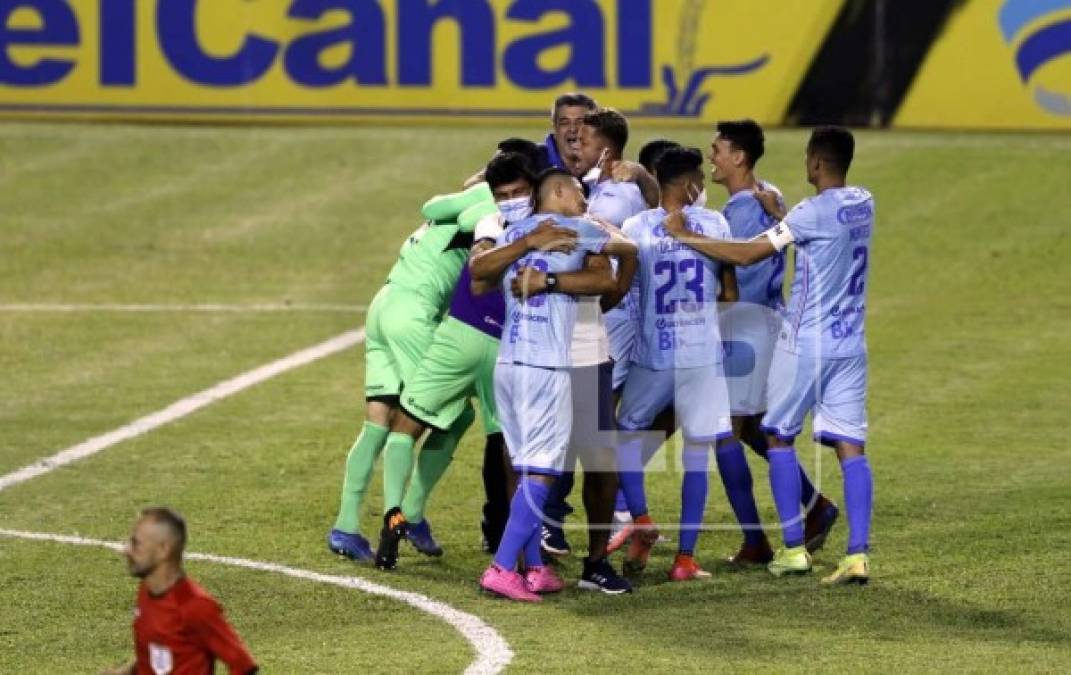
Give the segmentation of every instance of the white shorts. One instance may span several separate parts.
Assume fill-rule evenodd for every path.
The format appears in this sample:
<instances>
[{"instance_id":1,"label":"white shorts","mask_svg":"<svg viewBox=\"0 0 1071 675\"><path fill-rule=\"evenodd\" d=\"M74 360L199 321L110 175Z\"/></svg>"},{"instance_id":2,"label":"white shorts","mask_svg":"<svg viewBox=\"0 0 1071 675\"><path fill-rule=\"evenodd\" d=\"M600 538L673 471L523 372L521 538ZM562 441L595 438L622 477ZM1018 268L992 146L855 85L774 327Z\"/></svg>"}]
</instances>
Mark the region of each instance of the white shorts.
<instances>
[{"instance_id":1,"label":"white shorts","mask_svg":"<svg viewBox=\"0 0 1071 675\"><path fill-rule=\"evenodd\" d=\"M495 398L500 423L514 469L519 473L535 473L560 476L564 466L572 428L572 403L570 373L568 369L553 369L514 364L497 363L495 370Z\"/></svg>"},{"instance_id":2,"label":"white shorts","mask_svg":"<svg viewBox=\"0 0 1071 675\"><path fill-rule=\"evenodd\" d=\"M655 418L667 406L672 403L686 442L712 442L733 436L727 388L720 363L699 367L668 370L651 370L633 362L625 383L618 412L618 427L628 431L648 430Z\"/></svg>"}]
</instances>

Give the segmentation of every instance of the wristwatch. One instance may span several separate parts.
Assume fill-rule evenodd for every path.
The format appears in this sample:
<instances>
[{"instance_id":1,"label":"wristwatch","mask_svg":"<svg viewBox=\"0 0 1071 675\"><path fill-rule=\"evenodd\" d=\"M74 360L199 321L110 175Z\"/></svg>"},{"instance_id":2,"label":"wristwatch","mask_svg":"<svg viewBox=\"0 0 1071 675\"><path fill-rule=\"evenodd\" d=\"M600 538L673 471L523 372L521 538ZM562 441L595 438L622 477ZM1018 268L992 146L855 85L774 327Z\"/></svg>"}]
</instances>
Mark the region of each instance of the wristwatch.
<instances>
[{"instance_id":1,"label":"wristwatch","mask_svg":"<svg viewBox=\"0 0 1071 675\"><path fill-rule=\"evenodd\" d=\"M558 279L556 273L547 273L545 279L545 292L549 293L558 292Z\"/></svg>"}]
</instances>

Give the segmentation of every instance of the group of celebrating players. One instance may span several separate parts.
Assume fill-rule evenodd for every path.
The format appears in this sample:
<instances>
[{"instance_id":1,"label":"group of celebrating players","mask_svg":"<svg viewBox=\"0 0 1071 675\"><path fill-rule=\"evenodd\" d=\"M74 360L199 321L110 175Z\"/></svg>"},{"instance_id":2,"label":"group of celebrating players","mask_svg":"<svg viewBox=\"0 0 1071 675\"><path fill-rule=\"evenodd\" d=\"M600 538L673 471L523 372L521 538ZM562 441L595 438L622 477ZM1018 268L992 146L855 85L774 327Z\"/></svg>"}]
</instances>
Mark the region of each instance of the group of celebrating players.
<instances>
[{"instance_id":1,"label":"group of celebrating players","mask_svg":"<svg viewBox=\"0 0 1071 675\"><path fill-rule=\"evenodd\" d=\"M777 187L756 178L755 167L765 151L763 130L752 120L719 123L709 156L713 181L730 194L721 212L706 208L704 153L664 139L645 144L636 163L622 158L630 135L626 117L582 94L565 94L554 102L551 132L541 144L511 137L461 192L434 197L422 207L423 225L411 234L366 316L365 422L347 458L339 514L327 538L330 551L392 570L403 538L426 555L442 555L424 508L476 413L470 399L478 399L485 442L483 530L485 547L495 557L479 581L482 589L517 601L537 601L565 585L546 557L570 553L563 529L577 459L584 466L582 496L588 519L588 549L578 587L613 594L632 592L628 578L642 573L660 532L648 511L644 481L649 462L670 435L680 429L682 480L678 551L668 575L673 582L709 577L694 558L706 508L710 450L745 541L730 562L764 565L776 576L807 573L839 514L838 507L815 489L792 446L810 412L816 440L835 449L843 471L848 553L823 583L866 583L873 480L866 454L866 356L863 325L874 202L867 190L845 183L855 150L851 132L838 126L814 129L806 149L806 173L817 194L787 212ZM768 461L770 481L784 545L775 553L762 528L743 444ZM359 516L378 456L383 455L384 518L376 550L360 533ZM787 248L795 247L795 271L788 303L782 297ZM620 575L608 559L618 548L626 549Z\"/></svg>"}]
</instances>

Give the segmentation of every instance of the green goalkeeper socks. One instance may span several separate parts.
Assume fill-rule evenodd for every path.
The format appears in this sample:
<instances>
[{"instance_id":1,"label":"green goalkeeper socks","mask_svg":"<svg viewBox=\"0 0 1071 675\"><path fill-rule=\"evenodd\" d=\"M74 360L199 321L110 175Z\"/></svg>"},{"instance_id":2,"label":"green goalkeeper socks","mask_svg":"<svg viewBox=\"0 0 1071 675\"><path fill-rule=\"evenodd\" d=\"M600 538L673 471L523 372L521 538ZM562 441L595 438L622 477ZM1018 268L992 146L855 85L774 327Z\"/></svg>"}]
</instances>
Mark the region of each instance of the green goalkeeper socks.
<instances>
[{"instance_id":1,"label":"green goalkeeper socks","mask_svg":"<svg viewBox=\"0 0 1071 675\"><path fill-rule=\"evenodd\" d=\"M417 467L402 505L403 514L409 523L418 523L424 519L424 511L431 492L445 473L451 462L461 438L474 421L476 415L470 404L446 432L433 431L422 446L417 462Z\"/></svg>"},{"instance_id":2,"label":"green goalkeeper socks","mask_svg":"<svg viewBox=\"0 0 1071 675\"><path fill-rule=\"evenodd\" d=\"M359 533L360 509L372 475L372 470L376 459L383 448L388 435L388 428L366 421L357 439L348 453L339 511L334 528L343 532L352 534Z\"/></svg>"},{"instance_id":3,"label":"green goalkeeper socks","mask_svg":"<svg viewBox=\"0 0 1071 675\"><path fill-rule=\"evenodd\" d=\"M393 432L388 435L384 452L383 474L384 478L384 513L390 512L392 508L400 507L410 475L413 471L415 440L407 434Z\"/></svg>"}]
</instances>

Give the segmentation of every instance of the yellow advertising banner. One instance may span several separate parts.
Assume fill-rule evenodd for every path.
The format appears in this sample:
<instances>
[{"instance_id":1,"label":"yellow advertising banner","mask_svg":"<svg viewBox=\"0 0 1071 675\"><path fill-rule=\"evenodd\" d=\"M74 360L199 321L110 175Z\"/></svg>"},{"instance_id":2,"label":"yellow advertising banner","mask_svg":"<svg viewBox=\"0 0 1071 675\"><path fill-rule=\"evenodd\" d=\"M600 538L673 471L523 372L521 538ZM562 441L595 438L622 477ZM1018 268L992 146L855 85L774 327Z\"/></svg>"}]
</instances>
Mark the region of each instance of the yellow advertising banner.
<instances>
[{"instance_id":1,"label":"yellow advertising banner","mask_svg":"<svg viewBox=\"0 0 1071 675\"><path fill-rule=\"evenodd\" d=\"M662 119L707 121L748 115L766 123L778 123L845 0L817 0L777 4L738 0L5 0L0 3L0 113L25 116L64 115L116 118L340 120L399 118L545 118L552 98L565 90L581 90L631 115Z\"/></svg>"},{"instance_id":2,"label":"yellow advertising banner","mask_svg":"<svg viewBox=\"0 0 1071 675\"><path fill-rule=\"evenodd\" d=\"M952 18L949 25L933 47L894 121L898 127L928 127L1042 129L1071 129L1071 0L970 0Z\"/></svg>"}]
</instances>

